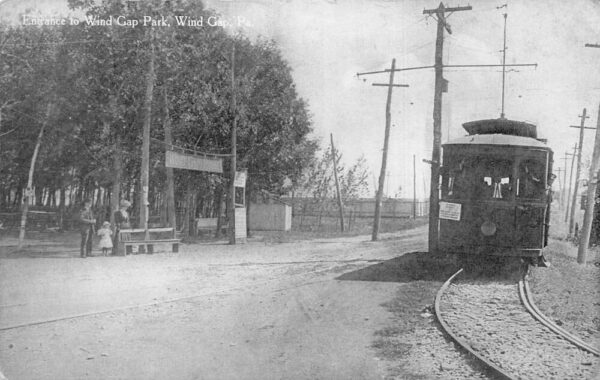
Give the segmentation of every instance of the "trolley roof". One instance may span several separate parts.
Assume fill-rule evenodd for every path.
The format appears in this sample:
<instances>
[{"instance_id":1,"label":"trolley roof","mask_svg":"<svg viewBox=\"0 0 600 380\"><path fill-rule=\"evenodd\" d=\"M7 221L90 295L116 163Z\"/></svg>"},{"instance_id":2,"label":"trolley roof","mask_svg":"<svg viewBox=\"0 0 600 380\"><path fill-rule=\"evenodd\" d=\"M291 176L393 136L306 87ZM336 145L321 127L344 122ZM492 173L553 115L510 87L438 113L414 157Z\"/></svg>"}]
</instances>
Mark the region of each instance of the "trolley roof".
<instances>
[{"instance_id":1,"label":"trolley roof","mask_svg":"<svg viewBox=\"0 0 600 380\"><path fill-rule=\"evenodd\" d=\"M495 133L496 134L478 134L465 136L449 141L441 146L466 145L483 145L506 146L536 148L547 150L551 150L548 146L542 142L534 138Z\"/></svg>"},{"instance_id":2,"label":"trolley roof","mask_svg":"<svg viewBox=\"0 0 600 380\"><path fill-rule=\"evenodd\" d=\"M529 123L501 118L496 119L489 119L473 121L464 123L463 128L471 135L480 134L502 134L516 136L528 137L536 139L537 137L537 129L535 125Z\"/></svg>"}]
</instances>

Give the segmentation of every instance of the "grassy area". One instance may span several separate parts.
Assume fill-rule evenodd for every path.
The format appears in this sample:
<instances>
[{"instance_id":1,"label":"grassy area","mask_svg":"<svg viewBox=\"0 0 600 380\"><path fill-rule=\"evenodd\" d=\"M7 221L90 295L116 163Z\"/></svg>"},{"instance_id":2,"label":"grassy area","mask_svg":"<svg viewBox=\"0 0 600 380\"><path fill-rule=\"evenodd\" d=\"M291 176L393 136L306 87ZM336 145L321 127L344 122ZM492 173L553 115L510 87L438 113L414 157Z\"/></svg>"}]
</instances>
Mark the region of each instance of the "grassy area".
<instances>
[{"instance_id":1,"label":"grassy area","mask_svg":"<svg viewBox=\"0 0 600 380\"><path fill-rule=\"evenodd\" d=\"M306 217L302 220L298 217L294 217L292 223L292 231L253 231L252 234L267 242L277 243L320 238L327 238L363 235L372 233L373 225L373 218L357 218L350 221L345 221L345 231L341 233L339 218L323 217L320 221L315 217ZM416 219L408 218L382 218L379 231L382 233L404 230L428 224L428 217L420 217Z\"/></svg>"},{"instance_id":2,"label":"grassy area","mask_svg":"<svg viewBox=\"0 0 600 380\"><path fill-rule=\"evenodd\" d=\"M534 299L540 310L558 324L588 341L596 344L600 343L600 272L600 249L595 248L588 251L588 264L577 264L577 247L566 241L553 240L545 251L545 256L552 263L550 268L532 268L530 283L534 294Z\"/></svg>"},{"instance_id":3,"label":"grassy area","mask_svg":"<svg viewBox=\"0 0 600 380\"><path fill-rule=\"evenodd\" d=\"M600 342L600 270L598 266L600 262L600 248L596 247L588 250L587 265L577 264L577 247L568 238L568 225L564 220L566 210L560 210L555 206L552 211L550 233L552 237L548 246L544 251L545 258L552 264L549 268L531 268L530 284L534 295L534 300L542 312L563 327L590 342ZM581 221L583 216L581 210L576 209L575 221Z\"/></svg>"}]
</instances>

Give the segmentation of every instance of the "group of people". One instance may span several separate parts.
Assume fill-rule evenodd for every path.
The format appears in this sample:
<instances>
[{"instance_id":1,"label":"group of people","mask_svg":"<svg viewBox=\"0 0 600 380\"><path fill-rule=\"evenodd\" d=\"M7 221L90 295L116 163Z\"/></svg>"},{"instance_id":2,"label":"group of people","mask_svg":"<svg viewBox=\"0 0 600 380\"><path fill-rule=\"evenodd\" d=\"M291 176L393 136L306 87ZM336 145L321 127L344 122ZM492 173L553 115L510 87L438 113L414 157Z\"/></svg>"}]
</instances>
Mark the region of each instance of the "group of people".
<instances>
[{"instance_id":1,"label":"group of people","mask_svg":"<svg viewBox=\"0 0 600 380\"><path fill-rule=\"evenodd\" d=\"M114 234L109 221L103 222L102 227L97 231L97 235L100 236L99 248L101 248L104 256L106 256L110 253L114 255L119 255L119 234L120 230L130 228L128 210L131 204L127 199L120 202L119 208L114 214ZM81 242L80 253L81 259L91 255L92 251L93 239L96 234L96 219L92 207L92 200L86 199L79 216L81 237Z\"/></svg>"}]
</instances>

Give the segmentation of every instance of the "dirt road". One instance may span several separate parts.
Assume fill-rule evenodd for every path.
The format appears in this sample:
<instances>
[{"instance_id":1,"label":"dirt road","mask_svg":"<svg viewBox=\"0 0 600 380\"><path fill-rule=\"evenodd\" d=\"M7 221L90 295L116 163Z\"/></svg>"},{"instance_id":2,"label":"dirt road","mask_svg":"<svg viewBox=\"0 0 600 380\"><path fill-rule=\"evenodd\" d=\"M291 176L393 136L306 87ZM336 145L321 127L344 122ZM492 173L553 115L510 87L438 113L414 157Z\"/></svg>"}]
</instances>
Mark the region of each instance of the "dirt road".
<instances>
[{"instance_id":1,"label":"dirt road","mask_svg":"<svg viewBox=\"0 0 600 380\"><path fill-rule=\"evenodd\" d=\"M378 242L368 242L368 236L271 245L256 243L234 246L211 244L185 246L181 253L78 259L72 247L47 249L35 258L10 255L0 259L0 366L7 379L352 379L378 379L386 376L385 363L378 359L373 348L374 333L390 323L391 314L381 305L390 300L403 283L339 280L338 277L424 247L425 227L385 236Z\"/></svg>"}]
</instances>

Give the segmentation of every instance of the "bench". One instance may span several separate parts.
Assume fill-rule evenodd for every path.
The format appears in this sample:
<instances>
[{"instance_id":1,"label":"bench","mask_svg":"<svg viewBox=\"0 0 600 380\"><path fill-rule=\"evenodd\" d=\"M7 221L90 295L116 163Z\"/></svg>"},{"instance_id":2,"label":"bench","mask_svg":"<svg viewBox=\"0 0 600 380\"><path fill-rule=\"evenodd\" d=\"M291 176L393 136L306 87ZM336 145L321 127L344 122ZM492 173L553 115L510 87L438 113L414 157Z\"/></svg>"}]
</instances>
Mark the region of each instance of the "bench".
<instances>
[{"instance_id":1,"label":"bench","mask_svg":"<svg viewBox=\"0 0 600 380\"><path fill-rule=\"evenodd\" d=\"M176 238L175 232L174 228L149 228L147 231L143 229L123 229L119 231L119 251L125 254L140 253L154 253L154 245L170 245L172 252L176 253L179 249L180 239Z\"/></svg>"},{"instance_id":2,"label":"bench","mask_svg":"<svg viewBox=\"0 0 600 380\"><path fill-rule=\"evenodd\" d=\"M202 231L216 231L218 218L196 218L195 221L195 227L197 232ZM223 230L227 229L227 223L223 220L224 223L221 225L221 229Z\"/></svg>"}]
</instances>

